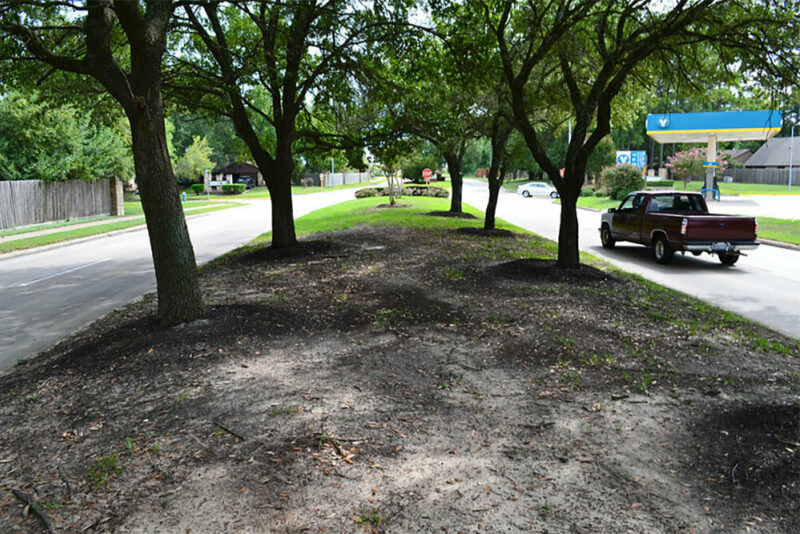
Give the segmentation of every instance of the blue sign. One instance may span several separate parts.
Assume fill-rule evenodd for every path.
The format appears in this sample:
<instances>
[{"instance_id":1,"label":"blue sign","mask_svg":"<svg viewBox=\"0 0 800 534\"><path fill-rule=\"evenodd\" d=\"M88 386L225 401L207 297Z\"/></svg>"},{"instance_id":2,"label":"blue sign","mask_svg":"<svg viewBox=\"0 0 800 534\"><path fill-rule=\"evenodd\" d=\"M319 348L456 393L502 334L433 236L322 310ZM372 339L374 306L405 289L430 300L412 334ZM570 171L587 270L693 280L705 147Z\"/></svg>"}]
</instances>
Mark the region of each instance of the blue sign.
<instances>
[{"instance_id":1,"label":"blue sign","mask_svg":"<svg viewBox=\"0 0 800 534\"><path fill-rule=\"evenodd\" d=\"M645 151L616 151L616 164L621 165L630 164L635 166L640 169L644 169L647 165L647 155Z\"/></svg>"},{"instance_id":2,"label":"blue sign","mask_svg":"<svg viewBox=\"0 0 800 534\"><path fill-rule=\"evenodd\" d=\"M647 164L647 155L646 151L631 151L631 164L635 166L640 169L646 168Z\"/></svg>"},{"instance_id":3,"label":"blue sign","mask_svg":"<svg viewBox=\"0 0 800 534\"><path fill-rule=\"evenodd\" d=\"M716 136L718 142L753 140L767 140L780 131L782 120L782 113L778 110L760 110L756 111L720 112L648 114L646 126L648 136L660 143L706 143L711 135Z\"/></svg>"}]
</instances>

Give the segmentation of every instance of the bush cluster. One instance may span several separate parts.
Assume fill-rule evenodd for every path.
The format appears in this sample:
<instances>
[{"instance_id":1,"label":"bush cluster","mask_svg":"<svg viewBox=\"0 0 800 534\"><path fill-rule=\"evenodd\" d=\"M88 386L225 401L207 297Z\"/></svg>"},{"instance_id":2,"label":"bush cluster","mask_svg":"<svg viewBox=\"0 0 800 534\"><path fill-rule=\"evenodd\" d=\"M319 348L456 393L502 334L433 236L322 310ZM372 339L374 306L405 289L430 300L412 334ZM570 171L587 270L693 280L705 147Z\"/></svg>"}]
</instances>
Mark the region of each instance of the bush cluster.
<instances>
[{"instance_id":1,"label":"bush cluster","mask_svg":"<svg viewBox=\"0 0 800 534\"><path fill-rule=\"evenodd\" d=\"M246 184L224 184L221 186L223 193L229 194L241 194L245 192L246 188Z\"/></svg>"},{"instance_id":2,"label":"bush cluster","mask_svg":"<svg viewBox=\"0 0 800 534\"><path fill-rule=\"evenodd\" d=\"M404 186L401 191L401 195L414 196L420 196L446 198L449 197L449 193L446 189L439 187L414 185ZM381 196L388 196L389 192L388 188L383 187L379 188L366 188L355 191L355 198L363 198Z\"/></svg>"},{"instance_id":3,"label":"bush cluster","mask_svg":"<svg viewBox=\"0 0 800 534\"><path fill-rule=\"evenodd\" d=\"M585 186L581 188L580 196L583 197L590 197L594 195L595 193L594 188L591 186Z\"/></svg>"},{"instance_id":4,"label":"bush cluster","mask_svg":"<svg viewBox=\"0 0 800 534\"><path fill-rule=\"evenodd\" d=\"M643 188L643 179L641 171L635 166L631 165L618 165L613 167L607 167L603 169L600 175L600 188L604 190L609 197L616 200L621 200L629 193Z\"/></svg>"},{"instance_id":5,"label":"bush cluster","mask_svg":"<svg viewBox=\"0 0 800 534\"><path fill-rule=\"evenodd\" d=\"M201 195L205 190L205 185L201 183L195 183L190 186L192 191L197 195Z\"/></svg>"}]
</instances>

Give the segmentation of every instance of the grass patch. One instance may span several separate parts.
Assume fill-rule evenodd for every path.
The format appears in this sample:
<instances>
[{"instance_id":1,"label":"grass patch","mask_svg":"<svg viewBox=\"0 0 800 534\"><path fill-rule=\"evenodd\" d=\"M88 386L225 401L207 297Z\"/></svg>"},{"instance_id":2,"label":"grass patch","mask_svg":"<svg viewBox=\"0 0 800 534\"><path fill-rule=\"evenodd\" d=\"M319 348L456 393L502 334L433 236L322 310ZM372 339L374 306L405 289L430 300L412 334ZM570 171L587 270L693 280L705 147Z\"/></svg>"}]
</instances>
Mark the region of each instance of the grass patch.
<instances>
[{"instance_id":1,"label":"grass patch","mask_svg":"<svg viewBox=\"0 0 800 534\"><path fill-rule=\"evenodd\" d=\"M145 218L140 218L114 222L87 227L77 228L62 232L58 232L10 241L5 243L0 243L0 254L63 242L134 227L145 223ZM193 215L210 212L229 208L235 206L235 204L221 205L203 208L190 212Z\"/></svg>"},{"instance_id":2,"label":"grass patch","mask_svg":"<svg viewBox=\"0 0 800 534\"><path fill-rule=\"evenodd\" d=\"M191 210L189 213L197 213L196 208L203 208L211 206L219 206L228 200L226 199L220 199L218 200L203 201L201 200L189 200L182 203L184 211ZM142 206L140 201L126 201L124 204L125 216L140 215L144 214Z\"/></svg>"},{"instance_id":3,"label":"grass patch","mask_svg":"<svg viewBox=\"0 0 800 534\"><path fill-rule=\"evenodd\" d=\"M577 204L580 207L594 209L604 211L609 208L619 206L620 201L611 199L610 197L579 197Z\"/></svg>"},{"instance_id":4,"label":"grass patch","mask_svg":"<svg viewBox=\"0 0 800 534\"><path fill-rule=\"evenodd\" d=\"M343 189L351 189L363 187L382 182L385 178L382 177L373 179L369 181L355 184L349 184L330 187L325 187L313 186L309 187L299 186L292 186L292 195L317 193L322 192L326 192ZM245 198L260 198L258 199L270 198L269 190L265 187L255 187L238 196Z\"/></svg>"},{"instance_id":5,"label":"grass patch","mask_svg":"<svg viewBox=\"0 0 800 534\"><path fill-rule=\"evenodd\" d=\"M718 185L721 195L800 195L800 188L795 187L790 194L788 190L788 184L784 185L755 184L737 183L723 183L720 177L718 180ZM673 182L676 190L700 191L704 186L704 182L698 181L689 182L688 187L684 188L683 182L678 180Z\"/></svg>"},{"instance_id":6,"label":"grass patch","mask_svg":"<svg viewBox=\"0 0 800 534\"><path fill-rule=\"evenodd\" d=\"M27 227L0 231L0 237L4 237L40 231L86 223L111 218L108 216L100 216L98 217L93 217L46 223L33 226L25 226Z\"/></svg>"},{"instance_id":7,"label":"grass patch","mask_svg":"<svg viewBox=\"0 0 800 534\"><path fill-rule=\"evenodd\" d=\"M800 220L779 219L763 217L758 217L758 236L767 239L800 245Z\"/></svg>"}]
</instances>

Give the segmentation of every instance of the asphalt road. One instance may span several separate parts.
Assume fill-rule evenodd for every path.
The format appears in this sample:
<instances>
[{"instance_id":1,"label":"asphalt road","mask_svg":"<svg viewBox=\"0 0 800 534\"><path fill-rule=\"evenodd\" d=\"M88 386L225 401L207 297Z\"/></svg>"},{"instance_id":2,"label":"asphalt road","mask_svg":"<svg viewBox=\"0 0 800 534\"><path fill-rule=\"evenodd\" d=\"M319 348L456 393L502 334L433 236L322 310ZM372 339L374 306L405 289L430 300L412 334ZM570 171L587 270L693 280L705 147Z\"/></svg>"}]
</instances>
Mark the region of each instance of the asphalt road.
<instances>
[{"instance_id":1,"label":"asphalt road","mask_svg":"<svg viewBox=\"0 0 800 534\"><path fill-rule=\"evenodd\" d=\"M620 243L612 250L602 249L599 237L600 212L578 209L580 250L605 259L627 271L635 273L663 285L683 292L766 325L773 329L796 338L800 338L800 252L764 245L742 257L734 267L723 267L716 257L704 254L699 257L677 254L670 265L657 265L648 248L639 245ZM549 239L557 240L560 205L547 198L525 198L512 192L502 192L498 203L497 216ZM485 209L489 197L486 183L466 180L463 201L481 210ZM728 213L740 211L727 209ZM717 211L712 204L711 211Z\"/></svg>"},{"instance_id":2,"label":"asphalt road","mask_svg":"<svg viewBox=\"0 0 800 534\"><path fill-rule=\"evenodd\" d=\"M156 285L146 230L140 229L72 243L23 255L0 256L0 370L51 346L59 340L137 297L154 290ZM204 263L253 239L271 228L271 208L269 200L253 200L243 206L191 217L187 221L198 264ZM353 188L336 191L294 196L294 212L296 217L353 198Z\"/></svg>"}]
</instances>

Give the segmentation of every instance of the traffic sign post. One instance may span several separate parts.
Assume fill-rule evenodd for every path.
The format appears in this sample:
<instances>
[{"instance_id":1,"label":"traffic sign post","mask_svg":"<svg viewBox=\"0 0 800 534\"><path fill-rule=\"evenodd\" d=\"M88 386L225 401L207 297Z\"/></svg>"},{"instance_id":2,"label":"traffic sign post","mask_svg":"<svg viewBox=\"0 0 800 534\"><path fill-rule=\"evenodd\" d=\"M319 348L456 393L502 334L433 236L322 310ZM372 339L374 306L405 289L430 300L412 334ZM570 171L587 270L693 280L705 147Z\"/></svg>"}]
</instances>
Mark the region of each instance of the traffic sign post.
<instances>
[{"instance_id":1,"label":"traffic sign post","mask_svg":"<svg viewBox=\"0 0 800 534\"><path fill-rule=\"evenodd\" d=\"M422 171L422 175L426 183L429 183L431 178L433 174L432 170L428 168L426 168Z\"/></svg>"}]
</instances>

